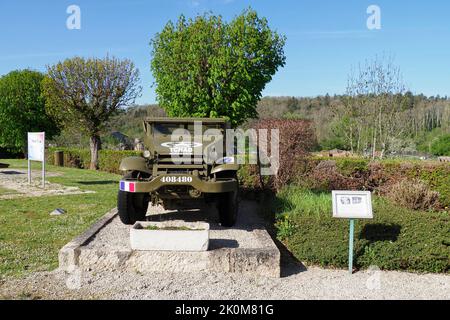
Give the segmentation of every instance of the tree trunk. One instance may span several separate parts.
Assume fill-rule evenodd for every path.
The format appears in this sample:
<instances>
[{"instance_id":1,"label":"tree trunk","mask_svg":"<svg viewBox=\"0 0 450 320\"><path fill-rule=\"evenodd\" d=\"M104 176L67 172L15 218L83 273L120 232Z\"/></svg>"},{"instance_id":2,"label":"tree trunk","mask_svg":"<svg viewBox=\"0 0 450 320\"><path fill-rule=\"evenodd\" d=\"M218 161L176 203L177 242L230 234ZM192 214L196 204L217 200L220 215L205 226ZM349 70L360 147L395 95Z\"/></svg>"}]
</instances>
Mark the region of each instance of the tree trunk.
<instances>
[{"instance_id":1,"label":"tree trunk","mask_svg":"<svg viewBox=\"0 0 450 320\"><path fill-rule=\"evenodd\" d=\"M372 160L374 160L376 156L376 134L374 134L373 139L372 154Z\"/></svg>"},{"instance_id":2,"label":"tree trunk","mask_svg":"<svg viewBox=\"0 0 450 320\"><path fill-rule=\"evenodd\" d=\"M386 149L386 144L384 143L382 143L382 149L380 155L380 159L383 159L384 157L384 156Z\"/></svg>"},{"instance_id":3,"label":"tree trunk","mask_svg":"<svg viewBox=\"0 0 450 320\"><path fill-rule=\"evenodd\" d=\"M91 156L90 169L93 170L97 170L98 168L98 155L99 151L101 148L101 143L100 136L98 135L94 135L90 137L90 148Z\"/></svg>"},{"instance_id":4,"label":"tree trunk","mask_svg":"<svg viewBox=\"0 0 450 320\"><path fill-rule=\"evenodd\" d=\"M351 151L352 155L354 153L353 142L353 128L351 125L350 130L350 141Z\"/></svg>"}]
</instances>

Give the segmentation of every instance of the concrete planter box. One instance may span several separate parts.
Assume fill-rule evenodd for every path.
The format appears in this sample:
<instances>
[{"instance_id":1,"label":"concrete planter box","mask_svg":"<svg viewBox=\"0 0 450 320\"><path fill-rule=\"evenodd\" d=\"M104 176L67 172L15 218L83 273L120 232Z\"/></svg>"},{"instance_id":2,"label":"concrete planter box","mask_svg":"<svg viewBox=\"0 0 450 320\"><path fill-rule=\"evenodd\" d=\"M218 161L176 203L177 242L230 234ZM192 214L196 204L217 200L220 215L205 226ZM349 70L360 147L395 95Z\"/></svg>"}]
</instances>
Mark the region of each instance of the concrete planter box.
<instances>
[{"instance_id":1,"label":"concrete planter box","mask_svg":"<svg viewBox=\"0 0 450 320\"><path fill-rule=\"evenodd\" d=\"M209 231L210 227L208 223L198 222L187 222L175 220L174 221L156 222L136 222L130 230L130 237L131 249L136 250L161 251L207 251L209 243Z\"/></svg>"}]
</instances>

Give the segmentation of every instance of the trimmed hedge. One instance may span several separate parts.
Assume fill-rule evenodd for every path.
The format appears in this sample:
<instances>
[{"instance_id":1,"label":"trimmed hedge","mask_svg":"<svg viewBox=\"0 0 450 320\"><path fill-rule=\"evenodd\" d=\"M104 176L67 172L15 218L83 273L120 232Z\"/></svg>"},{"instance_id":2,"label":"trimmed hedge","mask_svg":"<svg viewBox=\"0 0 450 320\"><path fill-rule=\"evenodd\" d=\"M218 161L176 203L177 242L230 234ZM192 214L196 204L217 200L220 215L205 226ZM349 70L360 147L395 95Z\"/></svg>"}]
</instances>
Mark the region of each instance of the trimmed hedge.
<instances>
[{"instance_id":1,"label":"trimmed hedge","mask_svg":"<svg viewBox=\"0 0 450 320\"><path fill-rule=\"evenodd\" d=\"M447 212L431 212L417 211L401 208L379 197L375 197L373 201L374 209L374 220L358 220L355 225L355 267L362 269L375 265L384 270L401 270L419 272L449 273L450 269L450 238L449 227L450 219ZM306 263L323 266L345 268L348 264L348 220L332 218L331 197L329 193L316 193L296 187L289 187L281 191L278 195L274 207L277 219L276 227L278 237L294 255L298 259Z\"/></svg>"},{"instance_id":2,"label":"trimmed hedge","mask_svg":"<svg viewBox=\"0 0 450 320\"><path fill-rule=\"evenodd\" d=\"M450 209L450 164L441 162L421 161L393 160L371 161L366 159L356 158L309 158L303 159L297 163L295 176L291 177L292 183L307 189L311 189L318 192L329 192L332 190L369 190L382 195L387 193L393 185L405 179L409 179L413 180L418 179L423 181L429 186L430 190L439 192L440 196L439 200L444 210ZM261 186L258 182L258 178L254 170L249 170L247 166L243 166L240 171L240 177L247 189L261 190Z\"/></svg>"},{"instance_id":3,"label":"trimmed hedge","mask_svg":"<svg viewBox=\"0 0 450 320\"><path fill-rule=\"evenodd\" d=\"M54 165L54 153L57 151L63 151L64 155L64 166L85 169L89 169L90 159L90 150L86 149L66 148L62 148L50 147L47 152L47 163ZM122 159L131 156L141 156L143 152L137 151L133 151L125 150L127 151L111 150L99 150L99 160L98 162L99 170L107 172L119 174L119 166Z\"/></svg>"}]
</instances>

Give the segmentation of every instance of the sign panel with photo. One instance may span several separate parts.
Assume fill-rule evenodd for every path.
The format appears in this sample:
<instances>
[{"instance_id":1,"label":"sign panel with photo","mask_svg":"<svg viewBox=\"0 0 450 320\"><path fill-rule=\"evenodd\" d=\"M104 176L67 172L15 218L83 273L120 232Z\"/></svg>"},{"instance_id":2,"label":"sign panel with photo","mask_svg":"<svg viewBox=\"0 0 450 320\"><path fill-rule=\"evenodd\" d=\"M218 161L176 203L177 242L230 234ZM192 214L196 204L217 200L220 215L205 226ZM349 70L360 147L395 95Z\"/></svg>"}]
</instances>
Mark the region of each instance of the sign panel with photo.
<instances>
[{"instance_id":1,"label":"sign panel with photo","mask_svg":"<svg viewBox=\"0 0 450 320\"><path fill-rule=\"evenodd\" d=\"M371 193L368 191L332 191L333 213L333 217L338 218L348 218L353 219L357 218L366 219L372 219L373 217L372 207L371 200Z\"/></svg>"}]
</instances>

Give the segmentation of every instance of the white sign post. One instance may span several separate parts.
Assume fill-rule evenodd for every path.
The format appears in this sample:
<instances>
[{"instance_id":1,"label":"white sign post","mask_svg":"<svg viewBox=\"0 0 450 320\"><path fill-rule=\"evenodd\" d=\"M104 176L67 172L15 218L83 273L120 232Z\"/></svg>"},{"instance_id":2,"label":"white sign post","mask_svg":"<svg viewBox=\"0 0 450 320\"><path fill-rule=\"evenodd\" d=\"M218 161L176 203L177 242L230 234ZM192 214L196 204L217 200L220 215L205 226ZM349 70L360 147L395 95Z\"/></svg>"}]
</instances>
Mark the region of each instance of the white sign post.
<instances>
[{"instance_id":1,"label":"white sign post","mask_svg":"<svg viewBox=\"0 0 450 320\"><path fill-rule=\"evenodd\" d=\"M28 183L31 184L31 161L38 161L42 162L42 187L45 188L45 132L28 132Z\"/></svg>"},{"instance_id":2,"label":"white sign post","mask_svg":"<svg viewBox=\"0 0 450 320\"><path fill-rule=\"evenodd\" d=\"M373 215L371 199L371 193L368 191L332 191L333 218L345 218L350 219L349 244L349 271L352 275L353 265L354 223L355 219L372 219Z\"/></svg>"}]
</instances>

